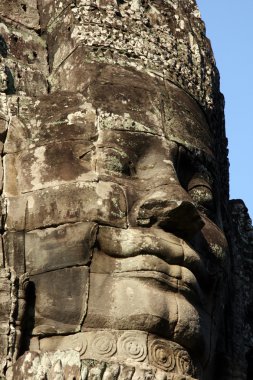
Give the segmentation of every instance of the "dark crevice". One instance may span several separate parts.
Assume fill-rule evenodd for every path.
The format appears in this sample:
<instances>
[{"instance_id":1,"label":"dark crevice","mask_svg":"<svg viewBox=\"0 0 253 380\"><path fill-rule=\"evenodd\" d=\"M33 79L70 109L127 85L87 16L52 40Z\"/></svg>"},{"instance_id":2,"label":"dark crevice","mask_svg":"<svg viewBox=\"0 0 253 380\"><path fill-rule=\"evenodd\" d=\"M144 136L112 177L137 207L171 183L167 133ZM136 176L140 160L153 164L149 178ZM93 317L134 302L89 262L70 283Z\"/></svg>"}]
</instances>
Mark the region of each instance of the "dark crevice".
<instances>
[{"instance_id":1,"label":"dark crevice","mask_svg":"<svg viewBox=\"0 0 253 380\"><path fill-rule=\"evenodd\" d=\"M55 69L55 71L59 69L70 56L83 44L77 44L75 48L63 59Z\"/></svg>"},{"instance_id":2,"label":"dark crevice","mask_svg":"<svg viewBox=\"0 0 253 380\"><path fill-rule=\"evenodd\" d=\"M61 266L54 268L45 270L44 268L42 271L37 271L31 272L30 275L31 278L35 276L47 273L55 272L61 270L73 268L89 268L91 263L90 261L86 263L88 264L77 264L73 265L73 264Z\"/></svg>"},{"instance_id":3,"label":"dark crevice","mask_svg":"<svg viewBox=\"0 0 253 380\"><path fill-rule=\"evenodd\" d=\"M47 84L47 92L48 94L51 93L51 85L49 81L50 70L50 66L49 51L47 39L47 35L46 31L43 31L41 25L41 14L39 4L37 1L37 10L39 17L39 22L40 28L37 33L45 43L46 56L47 64L47 70L48 74L46 78L45 77ZM38 53L34 52L32 52L36 54ZM37 58L37 56L33 58Z\"/></svg>"},{"instance_id":4,"label":"dark crevice","mask_svg":"<svg viewBox=\"0 0 253 380\"><path fill-rule=\"evenodd\" d=\"M0 54L3 58L7 58L8 52L8 47L6 42L2 35L0 35Z\"/></svg>"},{"instance_id":5,"label":"dark crevice","mask_svg":"<svg viewBox=\"0 0 253 380\"><path fill-rule=\"evenodd\" d=\"M246 354L247 368L247 380L252 380L253 378L253 348L250 348Z\"/></svg>"},{"instance_id":6,"label":"dark crevice","mask_svg":"<svg viewBox=\"0 0 253 380\"><path fill-rule=\"evenodd\" d=\"M36 293L35 284L31 281L29 281L25 291L25 304L24 317L22 321L21 322L21 330L22 334L21 335L20 346L18 356L24 355L25 351L29 350L30 341L30 337L34 328L35 324L35 311Z\"/></svg>"},{"instance_id":7,"label":"dark crevice","mask_svg":"<svg viewBox=\"0 0 253 380\"><path fill-rule=\"evenodd\" d=\"M135 134L145 134L158 137L163 138L165 137L161 134L155 133L156 132L146 131L139 131L117 128L110 129L108 128L109 129L104 129L104 131L110 131L123 132ZM171 141L173 141L172 138Z\"/></svg>"},{"instance_id":8,"label":"dark crevice","mask_svg":"<svg viewBox=\"0 0 253 380\"><path fill-rule=\"evenodd\" d=\"M23 3L21 3L21 7L25 13L27 10L27 5Z\"/></svg>"},{"instance_id":9,"label":"dark crevice","mask_svg":"<svg viewBox=\"0 0 253 380\"><path fill-rule=\"evenodd\" d=\"M14 95L16 92L15 84L13 75L11 71L8 66L5 66L5 72L7 79L7 87L6 92L5 90L6 95Z\"/></svg>"},{"instance_id":10,"label":"dark crevice","mask_svg":"<svg viewBox=\"0 0 253 380\"><path fill-rule=\"evenodd\" d=\"M47 41L47 37L45 38L46 50L46 57L47 63L48 73L48 77L46 78L47 84L47 93L50 94L51 92L51 84L49 80L50 70L51 72L50 68L50 64L49 49Z\"/></svg>"},{"instance_id":11,"label":"dark crevice","mask_svg":"<svg viewBox=\"0 0 253 380\"><path fill-rule=\"evenodd\" d=\"M95 220L90 220L86 219L88 220L81 220L70 222L72 221L68 221L57 224L50 224L46 226L43 226L31 229L23 230L14 230L16 229L3 230L3 234L5 232L22 232L27 233L37 231L42 231L51 228L57 228L66 225L71 225L85 223L92 223L96 224L100 227L106 227L120 230L124 230L128 229L128 227L112 225L107 224L109 223L104 223L100 221Z\"/></svg>"},{"instance_id":12,"label":"dark crevice","mask_svg":"<svg viewBox=\"0 0 253 380\"><path fill-rule=\"evenodd\" d=\"M54 145L60 143L77 142L81 142L85 141L79 138L75 139L77 138L69 139L71 138L64 140L54 140L54 142L45 142L45 143L41 145L37 145L32 148L30 148L24 147L23 149L10 151L11 152L4 152L2 155L3 157L7 155L15 154L19 154L23 152L26 152L33 151L38 148L45 147L49 146L53 144ZM89 141L91 145L93 144L93 140ZM97 139L94 135L94 141ZM66 122L64 121L62 121L62 124ZM1 135L0 134L0 139L1 139ZM89 153L88 151L87 153ZM0 140L1 141L3 140Z\"/></svg>"},{"instance_id":13,"label":"dark crevice","mask_svg":"<svg viewBox=\"0 0 253 380\"><path fill-rule=\"evenodd\" d=\"M0 236L2 248L2 256L3 264L3 268L6 268L7 263L6 262L6 253L5 249L6 247L3 240L3 236L5 232L5 231L3 228L0 232Z\"/></svg>"},{"instance_id":14,"label":"dark crevice","mask_svg":"<svg viewBox=\"0 0 253 380\"><path fill-rule=\"evenodd\" d=\"M92 151L94 150L88 150L88 151L84 153L77 158L82 159L90 153L94 152Z\"/></svg>"}]
</instances>

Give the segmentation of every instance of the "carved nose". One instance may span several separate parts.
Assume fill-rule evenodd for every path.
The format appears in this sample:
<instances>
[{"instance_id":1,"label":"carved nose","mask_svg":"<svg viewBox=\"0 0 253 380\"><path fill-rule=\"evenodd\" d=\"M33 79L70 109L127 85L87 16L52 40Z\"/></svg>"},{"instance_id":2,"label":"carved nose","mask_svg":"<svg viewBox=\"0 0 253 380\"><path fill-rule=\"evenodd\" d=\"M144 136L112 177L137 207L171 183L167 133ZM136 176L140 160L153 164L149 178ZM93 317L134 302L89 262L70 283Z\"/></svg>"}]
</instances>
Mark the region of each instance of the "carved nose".
<instances>
[{"instance_id":1,"label":"carved nose","mask_svg":"<svg viewBox=\"0 0 253 380\"><path fill-rule=\"evenodd\" d=\"M151 199L144 202L139 208L137 219L137 224L143 226L157 225L166 231L174 233L190 238L203 228L204 223L199 213L193 203L189 201L179 201L157 200Z\"/></svg>"}]
</instances>

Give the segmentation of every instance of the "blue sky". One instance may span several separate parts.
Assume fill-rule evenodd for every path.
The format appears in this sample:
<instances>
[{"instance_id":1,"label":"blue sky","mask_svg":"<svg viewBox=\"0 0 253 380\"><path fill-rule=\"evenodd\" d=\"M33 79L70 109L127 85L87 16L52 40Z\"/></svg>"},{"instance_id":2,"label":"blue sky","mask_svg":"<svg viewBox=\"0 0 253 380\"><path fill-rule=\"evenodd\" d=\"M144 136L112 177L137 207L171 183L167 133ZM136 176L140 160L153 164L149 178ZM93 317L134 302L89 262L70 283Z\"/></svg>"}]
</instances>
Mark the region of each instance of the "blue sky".
<instances>
[{"instance_id":1,"label":"blue sky","mask_svg":"<svg viewBox=\"0 0 253 380\"><path fill-rule=\"evenodd\" d=\"M252 173L253 149L253 95L252 97L253 86L253 0L244 0L240 2L236 0L197 0L202 17L206 24L207 34L211 41L221 78L221 90L225 96L226 104L225 112L226 120L226 129L229 142L230 178L230 199L240 198L244 200L251 216L253 219L253 199L252 190L253 184Z\"/></svg>"}]
</instances>

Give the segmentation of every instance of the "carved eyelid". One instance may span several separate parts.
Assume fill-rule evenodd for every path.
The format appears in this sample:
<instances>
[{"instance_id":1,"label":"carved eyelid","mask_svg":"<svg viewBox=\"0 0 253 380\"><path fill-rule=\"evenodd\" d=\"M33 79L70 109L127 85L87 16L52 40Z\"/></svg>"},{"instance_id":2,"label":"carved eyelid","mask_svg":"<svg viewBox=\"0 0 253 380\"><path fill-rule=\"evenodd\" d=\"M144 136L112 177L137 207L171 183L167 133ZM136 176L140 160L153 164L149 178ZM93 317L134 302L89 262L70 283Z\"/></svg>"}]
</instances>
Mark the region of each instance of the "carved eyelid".
<instances>
[{"instance_id":1,"label":"carved eyelid","mask_svg":"<svg viewBox=\"0 0 253 380\"><path fill-rule=\"evenodd\" d=\"M202 178L195 178L191 180L190 180L188 184L187 189L189 191L193 190L195 188L200 187L204 187L208 189L209 191L213 193L214 191L212 185L206 180Z\"/></svg>"}]
</instances>

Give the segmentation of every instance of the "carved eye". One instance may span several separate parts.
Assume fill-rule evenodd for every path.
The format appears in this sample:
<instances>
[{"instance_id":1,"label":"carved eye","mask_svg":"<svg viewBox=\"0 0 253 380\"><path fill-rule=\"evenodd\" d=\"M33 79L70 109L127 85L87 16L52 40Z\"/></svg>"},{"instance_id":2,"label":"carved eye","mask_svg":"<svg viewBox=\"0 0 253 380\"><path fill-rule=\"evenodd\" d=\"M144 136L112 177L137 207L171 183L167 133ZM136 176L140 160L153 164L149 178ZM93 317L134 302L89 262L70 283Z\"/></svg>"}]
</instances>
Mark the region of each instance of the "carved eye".
<instances>
[{"instance_id":1,"label":"carved eye","mask_svg":"<svg viewBox=\"0 0 253 380\"><path fill-rule=\"evenodd\" d=\"M189 182L187 188L188 192L190 195L193 201L200 211L204 213L208 217L211 219L215 219L216 209L216 201L215 196L212 185L213 181L211 176L206 175L200 174L195 174Z\"/></svg>"},{"instance_id":2,"label":"carved eye","mask_svg":"<svg viewBox=\"0 0 253 380\"><path fill-rule=\"evenodd\" d=\"M193 187L189 190L188 191L196 205L208 210L213 211L214 211L214 198L212 190L206 186L200 185L199 186L195 186Z\"/></svg>"}]
</instances>

